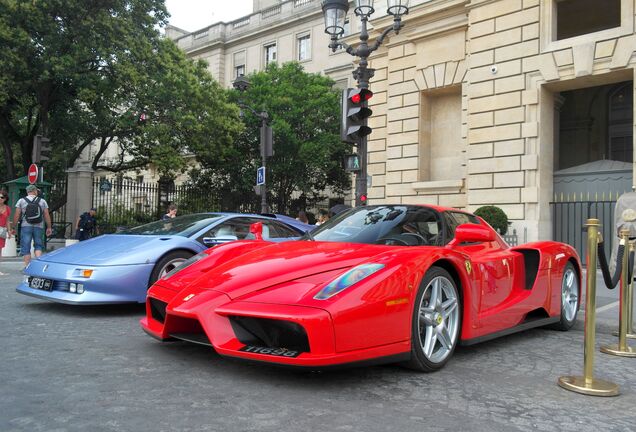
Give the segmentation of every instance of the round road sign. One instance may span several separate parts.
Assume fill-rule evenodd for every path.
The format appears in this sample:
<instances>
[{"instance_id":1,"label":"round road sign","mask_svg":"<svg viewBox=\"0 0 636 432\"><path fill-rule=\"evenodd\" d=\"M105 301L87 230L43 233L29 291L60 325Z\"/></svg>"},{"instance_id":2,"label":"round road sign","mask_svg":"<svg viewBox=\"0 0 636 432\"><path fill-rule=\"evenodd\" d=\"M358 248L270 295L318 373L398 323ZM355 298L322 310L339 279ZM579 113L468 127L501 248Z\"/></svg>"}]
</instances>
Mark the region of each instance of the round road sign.
<instances>
[{"instance_id":1,"label":"round road sign","mask_svg":"<svg viewBox=\"0 0 636 432\"><path fill-rule=\"evenodd\" d=\"M35 164L31 164L28 170L28 180L30 184L34 184L37 182L38 178L38 166Z\"/></svg>"}]
</instances>

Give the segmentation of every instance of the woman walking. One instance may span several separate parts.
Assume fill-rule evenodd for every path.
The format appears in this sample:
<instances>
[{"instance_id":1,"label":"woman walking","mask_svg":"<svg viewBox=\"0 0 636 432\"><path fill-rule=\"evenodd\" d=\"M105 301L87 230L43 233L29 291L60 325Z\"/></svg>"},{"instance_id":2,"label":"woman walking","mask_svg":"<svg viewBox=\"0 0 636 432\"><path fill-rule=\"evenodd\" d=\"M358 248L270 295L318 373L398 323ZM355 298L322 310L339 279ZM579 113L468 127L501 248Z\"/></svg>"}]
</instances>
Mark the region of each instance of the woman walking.
<instances>
[{"instance_id":1,"label":"woman walking","mask_svg":"<svg viewBox=\"0 0 636 432\"><path fill-rule=\"evenodd\" d=\"M6 204L8 200L8 195L6 191L0 191L0 258L2 255L2 249L4 248L6 239L10 238L11 234L10 225L10 215L11 211L10 207ZM7 274L0 271L0 277Z\"/></svg>"}]
</instances>

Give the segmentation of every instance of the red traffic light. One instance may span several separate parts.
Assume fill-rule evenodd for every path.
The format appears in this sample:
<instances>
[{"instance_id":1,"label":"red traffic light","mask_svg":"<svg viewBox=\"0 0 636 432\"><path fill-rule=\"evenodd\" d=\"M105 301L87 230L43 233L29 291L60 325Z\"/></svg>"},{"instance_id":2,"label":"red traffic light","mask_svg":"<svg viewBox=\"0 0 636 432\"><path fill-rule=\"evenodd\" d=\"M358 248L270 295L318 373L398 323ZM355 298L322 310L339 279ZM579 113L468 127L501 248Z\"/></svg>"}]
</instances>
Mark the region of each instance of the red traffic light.
<instances>
[{"instance_id":1,"label":"red traffic light","mask_svg":"<svg viewBox=\"0 0 636 432\"><path fill-rule=\"evenodd\" d=\"M363 204L364 203L367 201L367 195L364 195L364 194L360 196L360 200Z\"/></svg>"},{"instance_id":2,"label":"red traffic light","mask_svg":"<svg viewBox=\"0 0 636 432\"><path fill-rule=\"evenodd\" d=\"M362 102L363 101L365 101L370 100L374 93L367 89L359 89L357 90L353 90L355 91L351 94L350 99L354 104L358 104Z\"/></svg>"}]
</instances>

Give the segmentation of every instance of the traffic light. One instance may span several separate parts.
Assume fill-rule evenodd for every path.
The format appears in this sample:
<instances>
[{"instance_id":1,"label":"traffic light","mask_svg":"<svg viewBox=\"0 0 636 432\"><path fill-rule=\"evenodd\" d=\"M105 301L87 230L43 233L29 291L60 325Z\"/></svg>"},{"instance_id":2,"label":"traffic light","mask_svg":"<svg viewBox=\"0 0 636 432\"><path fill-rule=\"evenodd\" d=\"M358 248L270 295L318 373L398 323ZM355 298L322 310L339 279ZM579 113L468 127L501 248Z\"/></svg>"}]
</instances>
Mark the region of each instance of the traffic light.
<instances>
[{"instance_id":1,"label":"traffic light","mask_svg":"<svg viewBox=\"0 0 636 432\"><path fill-rule=\"evenodd\" d=\"M374 95L369 89L355 89L349 88L343 90L342 99L341 136L342 141L354 144L358 144L360 140L371 133L371 128L366 125L366 119L372 115L372 110L367 107L367 101Z\"/></svg>"},{"instance_id":2,"label":"traffic light","mask_svg":"<svg viewBox=\"0 0 636 432\"><path fill-rule=\"evenodd\" d=\"M51 151L50 139L41 135L35 135L34 138L32 152L32 163L39 164L49 160Z\"/></svg>"}]
</instances>

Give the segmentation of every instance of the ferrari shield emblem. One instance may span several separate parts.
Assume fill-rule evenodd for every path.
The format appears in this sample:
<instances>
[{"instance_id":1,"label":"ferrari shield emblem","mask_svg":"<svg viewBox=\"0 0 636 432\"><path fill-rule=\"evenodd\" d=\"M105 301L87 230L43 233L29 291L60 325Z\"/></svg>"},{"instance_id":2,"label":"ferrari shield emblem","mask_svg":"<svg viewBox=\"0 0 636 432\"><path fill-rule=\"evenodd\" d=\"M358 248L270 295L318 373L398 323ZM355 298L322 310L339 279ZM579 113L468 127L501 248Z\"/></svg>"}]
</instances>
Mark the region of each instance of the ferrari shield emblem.
<instances>
[{"instance_id":1,"label":"ferrari shield emblem","mask_svg":"<svg viewBox=\"0 0 636 432\"><path fill-rule=\"evenodd\" d=\"M468 274L470 274L472 270L472 265L470 261L468 260L466 260L465 263L465 267Z\"/></svg>"},{"instance_id":2,"label":"ferrari shield emblem","mask_svg":"<svg viewBox=\"0 0 636 432\"><path fill-rule=\"evenodd\" d=\"M188 301L196 295L194 294L190 294L188 295L182 299L184 300L182 301L186 302Z\"/></svg>"}]
</instances>

